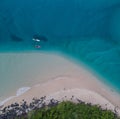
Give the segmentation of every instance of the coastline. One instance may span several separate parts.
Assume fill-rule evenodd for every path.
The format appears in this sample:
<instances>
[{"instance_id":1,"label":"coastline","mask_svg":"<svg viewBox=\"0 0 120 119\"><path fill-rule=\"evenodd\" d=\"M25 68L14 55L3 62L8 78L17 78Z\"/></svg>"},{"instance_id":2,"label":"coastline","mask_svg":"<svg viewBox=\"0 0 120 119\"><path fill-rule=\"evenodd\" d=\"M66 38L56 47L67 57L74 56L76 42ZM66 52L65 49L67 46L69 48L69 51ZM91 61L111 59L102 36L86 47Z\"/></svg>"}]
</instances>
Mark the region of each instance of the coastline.
<instances>
[{"instance_id":1,"label":"coastline","mask_svg":"<svg viewBox=\"0 0 120 119\"><path fill-rule=\"evenodd\" d=\"M68 100L76 103L78 102L77 98L78 99L86 103L91 103L93 105L98 105L102 107L104 109L108 109L114 112L115 112L115 110L120 117L120 102L119 102L120 98L119 98L120 96L116 95L116 93L111 91L110 88L108 91L107 87L101 87L106 89L103 90L106 92L99 93L92 89L86 88L80 87L80 88L72 86L74 87L70 88L69 86L66 86L66 88L62 88L64 87L62 82L69 82L70 80L70 78L64 77L59 77L55 79L42 84L38 84L34 86L25 92L18 96L12 96L8 101L7 99L5 103L4 101L4 106L2 108L6 107L7 106L15 103L16 102L20 104L21 104L23 100L27 101L28 104L32 102L33 98L38 99L42 97L46 96L46 102L49 102L49 100L53 99L57 100L61 102L61 101L65 101ZM44 88L48 88L48 86L52 87L52 89L46 91ZM57 87L55 91L55 88L53 86ZM75 82L72 80L71 80L71 81ZM59 88L58 86L59 84ZM119 99L117 99L118 97Z\"/></svg>"},{"instance_id":2,"label":"coastline","mask_svg":"<svg viewBox=\"0 0 120 119\"><path fill-rule=\"evenodd\" d=\"M18 96L16 96L8 101L4 103L4 107L13 103L18 102L16 103L21 103L23 99L29 103L31 102L33 98L39 98L43 96L52 97L61 100L64 98L63 96L66 96L70 98L72 96L74 96L78 98L83 101L94 104L97 104L105 108L111 109L113 112L116 106L117 107L119 115L120 115L120 94L119 94L115 91L113 91L113 89L106 85L90 72L83 67L82 67L72 64L73 68L66 72L62 75L58 75L53 78L51 78L46 81L44 81L31 87L31 88L24 93ZM60 98L61 95L61 99Z\"/></svg>"}]
</instances>

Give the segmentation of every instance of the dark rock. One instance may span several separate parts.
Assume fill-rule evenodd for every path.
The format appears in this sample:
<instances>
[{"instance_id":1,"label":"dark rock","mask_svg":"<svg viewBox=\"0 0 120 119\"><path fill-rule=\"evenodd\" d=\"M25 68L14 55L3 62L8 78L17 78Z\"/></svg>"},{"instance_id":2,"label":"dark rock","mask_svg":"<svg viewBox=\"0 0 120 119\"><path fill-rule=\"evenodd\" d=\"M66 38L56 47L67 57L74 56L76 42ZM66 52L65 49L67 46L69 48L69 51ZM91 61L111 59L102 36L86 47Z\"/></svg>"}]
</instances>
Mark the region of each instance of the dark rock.
<instances>
[{"instance_id":1,"label":"dark rock","mask_svg":"<svg viewBox=\"0 0 120 119\"><path fill-rule=\"evenodd\" d=\"M77 98L76 100L81 104L83 102L81 100Z\"/></svg>"}]
</instances>

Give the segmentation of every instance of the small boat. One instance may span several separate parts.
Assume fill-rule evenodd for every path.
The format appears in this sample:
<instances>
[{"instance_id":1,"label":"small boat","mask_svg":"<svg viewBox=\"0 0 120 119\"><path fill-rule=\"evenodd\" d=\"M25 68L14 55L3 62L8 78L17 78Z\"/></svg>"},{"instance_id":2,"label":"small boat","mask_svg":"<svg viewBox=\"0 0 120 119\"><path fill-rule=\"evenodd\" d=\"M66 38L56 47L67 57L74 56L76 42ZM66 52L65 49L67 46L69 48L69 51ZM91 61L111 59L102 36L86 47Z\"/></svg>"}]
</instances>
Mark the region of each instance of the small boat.
<instances>
[{"instance_id":1,"label":"small boat","mask_svg":"<svg viewBox=\"0 0 120 119\"><path fill-rule=\"evenodd\" d=\"M35 48L41 48L41 46L39 45L35 45Z\"/></svg>"},{"instance_id":2,"label":"small boat","mask_svg":"<svg viewBox=\"0 0 120 119\"><path fill-rule=\"evenodd\" d=\"M49 40L45 37L45 36L37 34L33 35L33 40L38 42L43 41L45 42Z\"/></svg>"},{"instance_id":3,"label":"small boat","mask_svg":"<svg viewBox=\"0 0 120 119\"><path fill-rule=\"evenodd\" d=\"M32 40L38 42L40 42L40 40L36 38L37 39L33 38Z\"/></svg>"}]
</instances>

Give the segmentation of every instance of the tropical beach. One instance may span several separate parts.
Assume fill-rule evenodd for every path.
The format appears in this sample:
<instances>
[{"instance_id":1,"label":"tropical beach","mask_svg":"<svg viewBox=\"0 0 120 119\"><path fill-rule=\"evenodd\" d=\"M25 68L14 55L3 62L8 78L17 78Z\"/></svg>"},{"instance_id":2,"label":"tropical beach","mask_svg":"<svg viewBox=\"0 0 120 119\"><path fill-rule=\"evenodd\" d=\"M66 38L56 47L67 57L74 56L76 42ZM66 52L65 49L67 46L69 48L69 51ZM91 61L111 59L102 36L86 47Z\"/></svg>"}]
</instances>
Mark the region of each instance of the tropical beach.
<instances>
[{"instance_id":1,"label":"tropical beach","mask_svg":"<svg viewBox=\"0 0 120 119\"><path fill-rule=\"evenodd\" d=\"M90 71L86 69L83 65L79 66L72 62L66 59L61 56L53 54L42 54L38 53L28 54L30 53L27 54L17 54L18 56L22 57L22 55L24 55L24 59L25 59L29 56L29 58L37 58L36 63L38 59L39 62L41 57L41 56L45 58L49 57L49 61L48 59L45 63L46 64L47 62L47 66L50 66L53 61L57 61L56 66L54 63L54 67L52 64L52 71L48 71L50 72L48 74L45 70L44 72L45 74L44 78L43 75L41 77L41 67L39 67L35 70L30 73L34 74L36 71L40 74L36 76L38 77L34 77L33 83L31 83L31 88L17 96L13 94L13 98L7 101L3 104L5 108L5 106L10 105L16 102L20 104L22 101L23 100L27 101L27 103L33 102L32 101L33 98L39 98L45 96L48 98L46 99L51 99L53 98L59 100L70 100L72 96L74 96L74 100L78 98L79 99L88 103L97 104L102 106L102 108L106 109L106 108L111 110L114 111L114 110L117 106L117 110L120 115L120 109L119 111L120 103L120 96L113 88L108 86L108 85L103 82L105 80L101 80L98 76L94 74ZM40 82L37 81L39 80L35 80L36 78L40 78ZM23 63L27 63L28 59L23 61L25 62ZM11 54L12 56L16 54ZM51 59L53 60L50 61L50 58ZM51 67L47 67L48 69ZM42 61L42 66L43 64L43 62ZM26 55L26 58L25 57L25 55ZM46 77L46 82L45 80ZM36 81L36 85L35 82L35 81Z\"/></svg>"},{"instance_id":2,"label":"tropical beach","mask_svg":"<svg viewBox=\"0 0 120 119\"><path fill-rule=\"evenodd\" d=\"M59 102L63 102L67 100L78 103L83 106L82 110L84 114L84 106L81 104L87 104L88 108L86 108L87 112L92 105L97 105L99 108L92 108L92 110L100 110L104 112L106 109L106 115L113 115L113 117L118 119L116 115L120 115L120 66L120 0L90 0L92 1L84 0L55 0L51 1L47 0L25 0L18 1L14 0L11 2L7 0L2 0L0 6L0 107L0 113L4 112L2 116L0 114L0 119L9 119L9 117L13 119L13 115L22 110L21 114L38 108L35 103L45 99L50 101L50 104L46 105L42 102L41 108L51 105L51 101L55 106ZM98 111L98 115L101 116L101 112ZM11 115L11 107L12 109L12 118ZM52 100L54 99L58 101L57 102ZM19 110L13 110L17 108ZM72 104L68 102L67 104ZM7 112L5 113L6 108Z\"/></svg>"}]
</instances>

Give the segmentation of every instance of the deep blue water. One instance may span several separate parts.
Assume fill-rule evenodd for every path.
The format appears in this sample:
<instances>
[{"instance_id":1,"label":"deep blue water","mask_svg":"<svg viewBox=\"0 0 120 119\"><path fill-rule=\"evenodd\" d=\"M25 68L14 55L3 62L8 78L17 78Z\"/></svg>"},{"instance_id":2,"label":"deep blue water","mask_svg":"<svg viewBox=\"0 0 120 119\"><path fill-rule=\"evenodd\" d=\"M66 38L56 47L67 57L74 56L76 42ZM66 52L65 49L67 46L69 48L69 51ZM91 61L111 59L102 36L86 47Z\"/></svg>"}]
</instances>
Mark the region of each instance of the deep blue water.
<instances>
[{"instance_id":1,"label":"deep blue water","mask_svg":"<svg viewBox=\"0 0 120 119\"><path fill-rule=\"evenodd\" d=\"M19 0L21 1L15 0L1 0L0 3L0 52L23 52L30 51L28 52L35 51L55 51L60 52L74 59L79 62L80 60L87 65L93 70L97 72L100 75L106 78L106 81L114 86L120 90L120 0L51 0ZM35 43L32 39L35 34L43 35L46 39L47 37L47 41L42 41L39 43ZM36 49L35 46L41 44L41 49Z\"/></svg>"}]
</instances>

